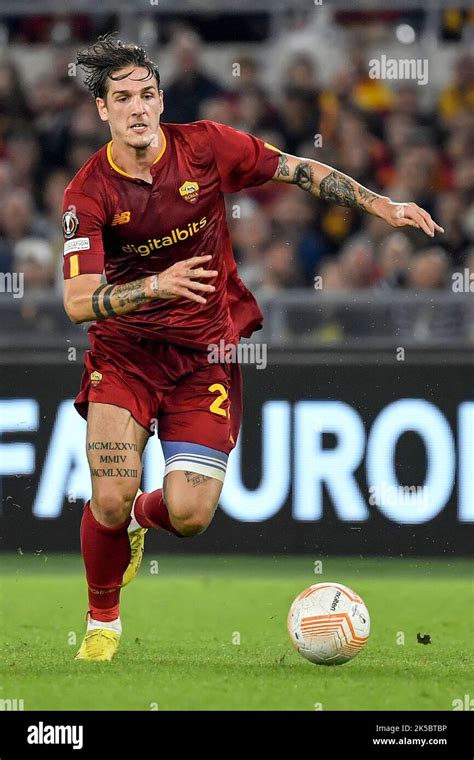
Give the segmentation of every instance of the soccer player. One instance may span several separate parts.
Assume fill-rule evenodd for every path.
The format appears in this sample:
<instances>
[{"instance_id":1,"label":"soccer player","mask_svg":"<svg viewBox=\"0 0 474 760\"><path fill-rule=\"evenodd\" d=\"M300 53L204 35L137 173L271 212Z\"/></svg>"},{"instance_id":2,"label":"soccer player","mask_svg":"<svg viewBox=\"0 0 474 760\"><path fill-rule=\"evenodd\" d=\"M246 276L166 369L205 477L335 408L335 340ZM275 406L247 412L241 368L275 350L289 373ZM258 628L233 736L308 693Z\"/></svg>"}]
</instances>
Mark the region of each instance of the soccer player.
<instances>
[{"instance_id":1,"label":"soccer player","mask_svg":"<svg viewBox=\"0 0 474 760\"><path fill-rule=\"evenodd\" d=\"M395 227L407 225L421 229L429 236L442 229L415 203L393 203L332 168L313 160L288 155L250 135L211 121L177 124L159 123L164 104L158 69L142 48L107 35L77 56L101 118L109 123L112 139L86 162L65 190L63 211L64 249L64 306L73 323L92 322L80 391L74 405L87 421L87 453L92 483L92 497L84 506L81 527L81 545L88 587L87 632L75 659L96 661L111 660L117 649L122 631L119 610L120 590L135 577L142 558L145 531L151 527L185 537L202 533L212 520L222 488L229 453L236 444L241 418L241 379L239 365L208 362L208 344L237 343L241 336L249 337L263 320L255 300L238 277L227 226L223 194L274 180L298 185L303 190L338 204L363 209ZM164 488L148 493L141 493L142 455L156 419L165 461Z\"/></svg>"}]
</instances>

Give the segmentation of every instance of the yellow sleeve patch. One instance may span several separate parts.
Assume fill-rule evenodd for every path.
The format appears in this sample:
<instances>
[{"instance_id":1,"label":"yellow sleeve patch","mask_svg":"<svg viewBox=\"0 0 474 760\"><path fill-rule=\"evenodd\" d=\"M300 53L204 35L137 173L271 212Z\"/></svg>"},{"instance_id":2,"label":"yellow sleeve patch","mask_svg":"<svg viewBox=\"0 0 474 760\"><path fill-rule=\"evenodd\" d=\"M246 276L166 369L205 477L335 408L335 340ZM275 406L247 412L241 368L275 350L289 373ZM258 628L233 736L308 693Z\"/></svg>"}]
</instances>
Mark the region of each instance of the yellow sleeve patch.
<instances>
[{"instance_id":1,"label":"yellow sleeve patch","mask_svg":"<svg viewBox=\"0 0 474 760\"><path fill-rule=\"evenodd\" d=\"M278 148L266 142L264 144L267 148L275 151L279 153L282 153L282 151Z\"/></svg>"},{"instance_id":2,"label":"yellow sleeve patch","mask_svg":"<svg viewBox=\"0 0 474 760\"><path fill-rule=\"evenodd\" d=\"M79 264L78 255L76 254L70 257L70 276L71 278L76 276L79 275Z\"/></svg>"}]
</instances>

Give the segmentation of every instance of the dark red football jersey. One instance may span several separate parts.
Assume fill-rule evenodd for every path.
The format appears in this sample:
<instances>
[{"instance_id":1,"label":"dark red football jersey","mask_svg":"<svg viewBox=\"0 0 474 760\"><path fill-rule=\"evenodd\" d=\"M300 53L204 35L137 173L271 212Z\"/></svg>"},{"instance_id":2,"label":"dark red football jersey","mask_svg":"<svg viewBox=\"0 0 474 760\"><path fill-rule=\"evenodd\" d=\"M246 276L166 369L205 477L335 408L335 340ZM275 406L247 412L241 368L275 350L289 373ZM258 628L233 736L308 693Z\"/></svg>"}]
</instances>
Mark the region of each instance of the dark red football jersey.
<instances>
[{"instance_id":1,"label":"dark red football jersey","mask_svg":"<svg viewBox=\"0 0 474 760\"><path fill-rule=\"evenodd\" d=\"M257 303L238 276L227 225L223 194L263 183L274 175L280 152L254 136L218 123L205 120L187 124L161 124L165 145L151 168L152 184L122 172L112 161L111 142L91 157L78 172L65 190L63 212L64 244L64 275L65 279L88 273L105 273L107 283L126 283L164 270L177 261L199 255L214 254L207 267L220 272L213 282L217 290L206 295L207 304L199 304L184 298L151 301L129 314L94 323L90 329L97 332L102 330L152 338L201 349L222 339L231 340L240 335L248 336L261 324L262 316Z\"/></svg>"}]
</instances>

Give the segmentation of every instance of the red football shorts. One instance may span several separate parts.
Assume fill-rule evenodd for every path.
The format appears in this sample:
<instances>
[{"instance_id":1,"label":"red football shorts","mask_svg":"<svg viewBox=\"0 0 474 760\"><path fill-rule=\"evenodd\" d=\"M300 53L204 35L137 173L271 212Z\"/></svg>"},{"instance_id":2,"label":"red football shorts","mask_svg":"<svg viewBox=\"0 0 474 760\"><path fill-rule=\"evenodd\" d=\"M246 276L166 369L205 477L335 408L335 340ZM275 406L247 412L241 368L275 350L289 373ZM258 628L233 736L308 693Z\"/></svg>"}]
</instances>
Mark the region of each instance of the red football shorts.
<instances>
[{"instance_id":1,"label":"red football shorts","mask_svg":"<svg viewBox=\"0 0 474 760\"><path fill-rule=\"evenodd\" d=\"M197 472L224 480L228 455L236 444L241 422L242 405L241 372L238 363L209 363L207 352L159 342L145 338L129 338L109 332L106 337L90 331L91 350L85 352L85 369L75 404L77 411L86 419L89 402L112 404L129 410L134 419L152 435L156 430L161 441L165 460L165 474L176 469Z\"/></svg>"}]
</instances>

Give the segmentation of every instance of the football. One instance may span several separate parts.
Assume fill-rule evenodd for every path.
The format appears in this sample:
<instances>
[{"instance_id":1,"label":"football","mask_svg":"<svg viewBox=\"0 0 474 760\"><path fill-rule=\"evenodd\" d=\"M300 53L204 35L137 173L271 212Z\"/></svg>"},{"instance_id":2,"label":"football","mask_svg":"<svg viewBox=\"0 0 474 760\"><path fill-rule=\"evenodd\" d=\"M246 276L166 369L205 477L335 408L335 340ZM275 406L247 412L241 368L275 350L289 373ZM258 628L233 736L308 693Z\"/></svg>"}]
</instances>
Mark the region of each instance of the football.
<instances>
[{"instance_id":1,"label":"football","mask_svg":"<svg viewBox=\"0 0 474 760\"><path fill-rule=\"evenodd\" d=\"M338 665L351 661L364 647L370 634L370 618L368 610L363 601L354 591L339 583L326 582L313 585L301 592L292 603L288 616L288 630L292 643L300 654L314 664L329 665Z\"/></svg>"}]
</instances>

